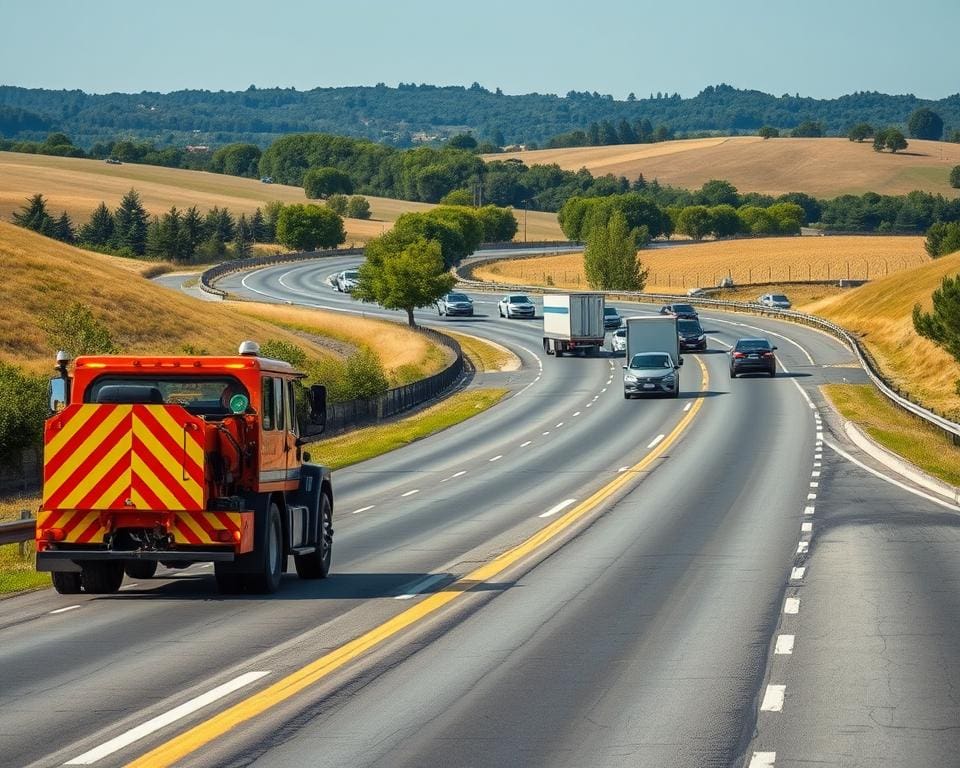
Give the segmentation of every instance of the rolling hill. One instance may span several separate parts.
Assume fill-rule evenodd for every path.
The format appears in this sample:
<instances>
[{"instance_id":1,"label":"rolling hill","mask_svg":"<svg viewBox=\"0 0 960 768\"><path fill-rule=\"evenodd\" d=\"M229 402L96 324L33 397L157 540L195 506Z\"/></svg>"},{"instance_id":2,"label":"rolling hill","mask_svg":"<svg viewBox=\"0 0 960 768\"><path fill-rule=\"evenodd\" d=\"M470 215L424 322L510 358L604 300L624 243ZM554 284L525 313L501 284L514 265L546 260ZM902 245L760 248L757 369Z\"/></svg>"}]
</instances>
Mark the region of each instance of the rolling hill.
<instances>
[{"instance_id":1,"label":"rolling hill","mask_svg":"<svg viewBox=\"0 0 960 768\"><path fill-rule=\"evenodd\" d=\"M741 192L757 192L775 195L797 191L824 198L870 191L882 194L903 194L918 189L951 197L960 196L960 191L949 186L949 175L952 167L960 164L960 144L915 140L910 140L908 150L894 154L873 151L871 142L858 143L842 138L800 139L784 138L765 140L758 137L719 137L644 144L538 150L484 156L488 160L520 159L527 165L555 163L565 170L587 169L594 175L612 174L633 180L642 174L648 181L655 179L667 185L695 190L710 178L728 180Z\"/></svg>"}]
</instances>

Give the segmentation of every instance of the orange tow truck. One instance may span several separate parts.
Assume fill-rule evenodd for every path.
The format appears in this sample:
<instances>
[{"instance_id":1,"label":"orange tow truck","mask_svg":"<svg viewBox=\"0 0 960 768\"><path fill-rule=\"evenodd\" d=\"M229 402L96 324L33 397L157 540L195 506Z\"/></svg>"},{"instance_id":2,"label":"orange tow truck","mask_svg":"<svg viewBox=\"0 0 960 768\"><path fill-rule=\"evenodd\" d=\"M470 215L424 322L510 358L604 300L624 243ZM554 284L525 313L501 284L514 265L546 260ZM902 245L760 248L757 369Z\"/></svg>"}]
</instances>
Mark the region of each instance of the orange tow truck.
<instances>
[{"instance_id":1,"label":"orange tow truck","mask_svg":"<svg viewBox=\"0 0 960 768\"><path fill-rule=\"evenodd\" d=\"M75 361L71 380L66 353L58 353L58 375L50 382L50 414L44 429L43 497L36 528L37 570L51 572L54 587L62 594L117 592L126 574L135 579L152 578L159 564L179 569L200 562L212 562L219 592L276 592L291 555L300 578L326 578L331 564L333 499L330 470L312 463L303 446L323 432L326 415L326 391L321 385L304 389L295 382L303 376L286 362L261 357L256 342L241 343L238 356L81 356Z\"/></svg>"}]
</instances>

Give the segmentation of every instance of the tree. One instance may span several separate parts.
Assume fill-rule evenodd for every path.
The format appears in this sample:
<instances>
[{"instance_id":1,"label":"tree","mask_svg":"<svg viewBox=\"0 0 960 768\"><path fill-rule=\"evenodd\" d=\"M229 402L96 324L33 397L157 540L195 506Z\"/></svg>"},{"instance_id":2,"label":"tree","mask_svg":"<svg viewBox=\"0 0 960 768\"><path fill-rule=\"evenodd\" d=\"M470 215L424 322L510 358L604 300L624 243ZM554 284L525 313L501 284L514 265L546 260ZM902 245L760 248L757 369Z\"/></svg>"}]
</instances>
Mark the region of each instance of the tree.
<instances>
[{"instance_id":1,"label":"tree","mask_svg":"<svg viewBox=\"0 0 960 768\"><path fill-rule=\"evenodd\" d=\"M329 196L326 201L326 207L341 216L347 215L348 197L343 194L338 193Z\"/></svg>"},{"instance_id":2,"label":"tree","mask_svg":"<svg viewBox=\"0 0 960 768\"><path fill-rule=\"evenodd\" d=\"M797 125L791 132L791 136L795 138L816 138L823 137L825 132L822 123L808 120L806 120Z\"/></svg>"},{"instance_id":3,"label":"tree","mask_svg":"<svg viewBox=\"0 0 960 768\"><path fill-rule=\"evenodd\" d=\"M793 235L799 235L805 217L804 210L800 205L790 202L781 202L768 207L766 211L773 221L776 234Z\"/></svg>"},{"instance_id":4,"label":"tree","mask_svg":"<svg viewBox=\"0 0 960 768\"><path fill-rule=\"evenodd\" d=\"M754 235L771 234L778 232L778 227L776 222L766 209L755 206L744 206L738 210L738 215L742 222L742 229L747 232Z\"/></svg>"},{"instance_id":5,"label":"tree","mask_svg":"<svg viewBox=\"0 0 960 768\"><path fill-rule=\"evenodd\" d=\"M474 210L482 229L482 242L508 242L512 240L518 231L518 223L514 211L509 209L492 205L488 205Z\"/></svg>"},{"instance_id":6,"label":"tree","mask_svg":"<svg viewBox=\"0 0 960 768\"><path fill-rule=\"evenodd\" d=\"M236 259L241 259L249 257L251 253L252 234L250 226L246 218L242 213L237 223L233 246L233 257Z\"/></svg>"},{"instance_id":7,"label":"tree","mask_svg":"<svg viewBox=\"0 0 960 768\"><path fill-rule=\"evenodd\" d=\"M584 253L584 266L588 282L593 288L603 290L642 290L646 282L647 272L643 270L637 258L637 251L641 241L645 241L647 237L645 232L637 229L632 230L628 228L626 216L620 211L615 211L604 225L596 226L590 231Z\"/></svg>"},{"instance_id":8,"label":"tree","mask_svg":"<svg viewBox=\"0 0 960 768\"><path fill-rule=\"evenodd\" d=\"M303 185L306 196L311 199L325 198L330 195L339 193L348 195L353 193L353 186L350 176L346 173L336 168L330 167L310 168L303 176Z\"/></svg>"},{"instance_id":9,"label":"tree","mask_svg":"<svg viewBox=\"0 0 960 768\"><path fill-rule=\"evenodd\" d=\"M450 148L471 151L477 149L478 145L477 140L471 135L467 133L463 134L458 134L450 137L445 145Z\"/></svg>"},{"instance_id":10,"label":"tree","mask_svg":"<svg viewBox=\"0 0 960 768\"><path fill-rule=\"evenodd\" d=\"M356 219L366 220L371 218L370 204L366 198L358 195L353 195L349 200L346 213L348 217Z\"/></svg>"},{"instance_id":11,"label":"tree","mask_svg":"<svg viewBox=\"0 0 960 768\"><path fill-rule=\"evenodd\" d=\"M712 233L718 238L727 237L737 234L740 230L741 226L741 221L736 210L733 206L726 204L722 204L709 209Z\"/></svg>"},{"instance_id":12,"label":"tree","mask_svg":"<svg viewBox=\"0 0 960 768\"><path fill-rule=\"evenodd\" d=\"M47 377L27 373L17 366L0 361L0 458L7 466L18 466L20 459L20 451L37 446L42 442L44 420L48 416Z\"/></svg>"},{"instance_id":13,"label":"tree","mask_svg":"<svg viewBox=\"0 0 960 768\"><path fill-rule=\"evenodd\" d=\"M932 293L932 312L924 313L918 303L913 310L913 325L919 335L932 341L946 350L955 360L960 361L960 276L944 276L939 288ZM960 393L960 381L956 386Z\"/></svg>"},{"instance_id":14,"label":"tree","mask_svg":"<svg viewBox=\"0 0 960 768\"><path fill-rule=\"evenodd\" d=\"M42 194L37 193L28 199L19 212L15 212L12 216L12 220L17 225L50 237L54 234L56 223L47 211L46 202Z\"/></svg>"},{"instance_id":15,"label":"tree","mask_svg":"<svg viewBox=\"0 0 960 768\"><path fill-rule=\"evenodd\" d=\"M276 240L292 250L315 250L319 247L332 248L344 242L346 237L342 218L330 209L313 204L291 204L283 207L278 216L276 227Z\"/></svg>"},{"instance_id":16,"label":"tree","mask_svg":"<svg viewBox=\"0 0 960 768\"><path fill-rule=\"evenodd\" d=\"M951 187L956 188L960 188L960 164L952 168L949 179Z\"/></svg>"},{"instance_id":17,"label":"tree","mask_svg":"<svg viewBox=\"0 0 960 768\"><path fill-rule=\"evenodd\" d=\"M445 205L451 205L472 206L474 203L474 195L471 191L464 189L458 189L450 191L440 200L440 204Z\"/></svg>"},{"instance_id":18,"label":"tree","mask_svg":"<svg viewBox=\"0 0 960 768\"><path fill-rule=\"evenodd\" d=\"M925 248L931 258L938 258L956 251L960 249L960 222L950 222L938 221L931 225L927 232Z\"/></svg>"},{"instance_id":19,"label":"tree","mask_svg":"<svg viewBox=\"0 0 960 768\"><path fill-rule=\"evenodd\" d=\"M874 129L869 123L861 122L851 128L847 135L850 141L859 143L874 135Z\"/></svg>"},{"instance_id":20,"label":"tree","mask_svg":"<svg viewBox=\"0 0 960 768\"><path fill-rule=\"evenodd\" d=\"M204 238L204 221L195 205L191 206L183 215L180 225L181 254L184 261L193 261Z\"/></svg>"},{"instance_id":21,"label":"tree","mask_svg":"<svg viewBox=\"0 0 960 768\"><path fill-rule=\"evenodd\" d=\"M89 221L80 228L78 235L79 241L90 246L103 248L108 245L113 238L114 230L114 219L105 202L101 202L90 217Z\"/></svg>"},{"instance_id":22,"label":"tree","mask_svg":"<svg viewBox=\"0 0 960 768\"><path fill-rule=\"evenodd\" d=\"M713 230L713 221L707 206L697 205L684 207L679 214L676 227L677 231L699 241Z\"/></svg>"},{"instance_id":23,"label":"tree","mask_svg":"<svg viewBox=\"0 0 960 768\"><path fill-rule=\"evenodd\" d=\"M124 195L118 208L114 215L114 237L111 244L117 250L136 256L143 256L146 250L146 242L148 215L142 204L138 193L132 187L129 192Z\"/></svg>"},{"instance_id":24,"label":"tree","mask_svg":"<svg viewBox=\"0 0 960 768\"><path fill-rule=\"evenodd\" d=\"M891 153L896 153L897 151L904 150L908 147L908 143L905 138L902 132L894 128L886 130L885 141L886 148L890 149Z\"/></svg>"},{"instance_id":25,"label":"tree","mask_svg":"<svg viewBox=\"0 0 960 768\"><path fill-rule=\"evenodd\" d=\"M781 135L778 129L770 126L763 126L759 129L758 134L763 139L777 138Z\"/></svg>"},{"instance_id":26,"label":"tree","mask_svg":"<svg viewBox=\"0 0 960 768\"><path fill-rule=\"evenodd\" d=\"M921 107L915 111L910 117L908 121L908 131L911 138L933 140L938 140L942 139L944 126L942 118L927 107Z\"/></svg>"},{"instance_id":27,"label":"tree","mask_svg":"<svg viewBox=\"0 0 960 768\"><path fill-rule=\"evenodd\" d=\"M710 206L725 205L738 206L740 203L740 199L737 189L729 181L713 179L704 183L699 191L695 195L695 202Z\"/></svg>"},{"instance_id":28,"label":"tree","mask_svg":"<svg viewBox=\"0 0 960 768\"><path fill-rule=\"evenodd\" d=\"M63 211L58 219L54 223L53 235L56 239L69 244L76 243L76 233L72 222L66 211Z\"/></svg>"},{"instance_id":29,"label":"tree","mask_svg":"<svg viewBox=\"0 0 960 768\"><path fill-rule=\"evenodd\" d=\"M456 284L456 278L447 270L440 243L420 237L412 242L405 242L391 233L369 241L366 248L366 260L359 268L359 282L352 295L362 301L375 302L386 308L406 311L409 325L415 328L414 309L434 304Z\"/></svg>"},{"instance_id":30,"label":"tree","mask_svg":"<svg viewBox=\"0 0 960 768\"><path fill-rule=\"evenodd\" d=\"M261 243L268 242L267 237L267 232L264 217L261 208L257 207L251 217L250 224L252 237L254 242Z\"/></svg>"},{"instance_id":31,"label":"tree","mask_svg":"<svg viewBox=\"0 0 960 768\"><path fill-rule=\"evenodd\" d=\"M209 169L214 172L230 175L254 178L258 175L258 169L261 152L260 148L253 144L243 143L228 144L214 152L211 158Z\"/></svg>"}]
</instances>

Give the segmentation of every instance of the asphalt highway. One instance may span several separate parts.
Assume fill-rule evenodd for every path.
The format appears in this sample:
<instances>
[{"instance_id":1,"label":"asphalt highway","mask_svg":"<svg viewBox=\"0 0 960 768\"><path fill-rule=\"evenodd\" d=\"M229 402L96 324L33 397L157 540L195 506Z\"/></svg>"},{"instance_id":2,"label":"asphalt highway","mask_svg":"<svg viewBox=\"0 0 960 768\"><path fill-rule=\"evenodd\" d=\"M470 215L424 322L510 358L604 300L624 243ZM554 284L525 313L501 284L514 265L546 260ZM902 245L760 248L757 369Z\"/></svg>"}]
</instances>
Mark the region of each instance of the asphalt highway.
<instances>
[{"instance_id":1,"label":"asphalt highway","mask_svg":"<svg viewBox=\"0 0 960 768\"><path fill-rule=\"evenodd\" d=\"M685 356L679 399L624 401L619 356L555 359L542 353L540 321L502 320L493 294L475 294L478 317L453 319L419 311L418 322L488 338L516 351L524 365L516 372L478 374L475 382L508 386L512 395L487 413L398 451L335 473L334 575L320 584L286 576L280 593L269 598L217 596L209 567L167 572L108 597L59 596L49 590L0 601L0 765L125 764L157 748L140 765L192 765L335 766L639 765L644 766L940 766L960 764L958 542L958 510L897 480L846 444L817 387L827 381L865 381L846 348L817 331L768 319L704 312L710 350ZM330 259L229 276L219 286L254 298L396 317L331 290L327 279L356 260ZM728 377L726 351L737 337L762 334L776 341L781 369L777 377ZM272 693L351 640L379 632L383 639L292 695ZM578 515L560 534L516 559L490 578L474 578L477 570L569 516ZM268 702L236 727L219 727L216 714ZM384 629L419 610L424 614L389 636ZM623 315L654 308L619 304ZM192 727L189 749L176 737ZM430 613L431 600L450 599Z\"/></svg>"}]
</instances>

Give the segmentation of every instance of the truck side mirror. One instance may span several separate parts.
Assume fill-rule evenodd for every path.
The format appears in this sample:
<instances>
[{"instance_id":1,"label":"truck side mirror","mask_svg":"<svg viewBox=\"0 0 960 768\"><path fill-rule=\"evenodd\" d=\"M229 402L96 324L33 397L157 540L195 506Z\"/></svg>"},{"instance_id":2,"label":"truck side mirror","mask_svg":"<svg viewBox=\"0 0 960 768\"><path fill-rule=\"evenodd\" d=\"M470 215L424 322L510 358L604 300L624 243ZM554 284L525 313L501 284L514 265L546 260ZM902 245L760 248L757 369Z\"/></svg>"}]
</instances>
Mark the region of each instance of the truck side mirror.
<instances>
[{"instance_id":1,"label":"truck side mirror","mask_svg":"<svg viewBox=\"0 0 960 768\"><path fill-rule=\"evenodd\" d=\"M322 385L311 385L309 392L309 422L311 426L318 429L317 434L323 431L326 421L326 388Z\"/></svg>"},{"instance_id":2,"label":"truck side mirror","mask_svg":"<svg viewBox=\"0 0 960 768\"><path fill-rule=\"evenodd\" d=\"M68 403L67 390L68 380L58 376L50 379L48 391L49 399L49 409L51 413L56 413L63 409Z\"/></svg>"}]
</instances>

